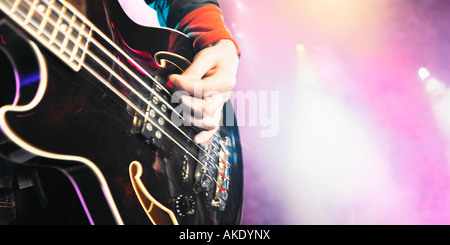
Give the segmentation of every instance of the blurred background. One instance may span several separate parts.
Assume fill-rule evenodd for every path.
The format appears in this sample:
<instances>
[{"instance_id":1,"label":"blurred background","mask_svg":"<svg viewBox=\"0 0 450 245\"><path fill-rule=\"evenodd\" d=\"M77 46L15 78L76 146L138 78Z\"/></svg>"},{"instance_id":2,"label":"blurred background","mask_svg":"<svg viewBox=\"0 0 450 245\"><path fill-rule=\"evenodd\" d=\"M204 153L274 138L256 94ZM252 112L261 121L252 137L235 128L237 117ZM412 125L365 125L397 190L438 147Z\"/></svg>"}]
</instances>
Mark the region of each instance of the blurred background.
<instances>
[{"instance_id":1,"label":"blurred background","mask_svg":"<svg viewBox=\"0 0 450 245\"><path fill-rule=\"evenodd\" d=\"M255 225L266 224L450 224L450 96L448 88L450 80L450 27L450 1L443 0L219 0L226 23L242 50L236 90L248 95L257 95L257 106L237 107L245 165L245 200L243 224ZM143 22L151 22L149 14L141 17Z\"/></svg>"}]
</instances>

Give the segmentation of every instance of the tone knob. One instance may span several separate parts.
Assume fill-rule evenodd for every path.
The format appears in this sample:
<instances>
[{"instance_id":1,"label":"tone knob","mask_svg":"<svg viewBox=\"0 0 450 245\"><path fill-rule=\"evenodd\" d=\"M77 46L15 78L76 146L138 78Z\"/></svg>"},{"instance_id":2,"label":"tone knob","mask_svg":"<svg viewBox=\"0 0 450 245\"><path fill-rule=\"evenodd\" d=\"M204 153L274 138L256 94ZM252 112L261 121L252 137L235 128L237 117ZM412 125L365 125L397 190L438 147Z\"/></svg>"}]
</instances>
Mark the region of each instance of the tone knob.
<instances>
[{"instance_id":1,"label":"tone knob","mask_svg":"<svg viewBox=\"0 0 450 245\"><path fill-rule=\"evenodd\" d=\"M179 196L175 198L174 203L175 210L180 217L184 217L187 215L191 215L195 213L195 202L192 196L188 196L180 195Z\"/></svg>"}]
</instances>

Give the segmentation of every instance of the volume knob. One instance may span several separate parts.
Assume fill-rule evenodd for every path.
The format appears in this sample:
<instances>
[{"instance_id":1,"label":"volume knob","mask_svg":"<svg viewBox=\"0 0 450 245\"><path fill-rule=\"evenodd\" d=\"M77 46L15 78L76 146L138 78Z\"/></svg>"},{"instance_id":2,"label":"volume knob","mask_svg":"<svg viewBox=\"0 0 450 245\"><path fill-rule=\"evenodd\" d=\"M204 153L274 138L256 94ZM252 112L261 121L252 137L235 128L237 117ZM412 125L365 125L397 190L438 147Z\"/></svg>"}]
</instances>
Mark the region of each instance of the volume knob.
<instances>
[{"instance_id":1,"label":"volume knob","mask_svg":"<svg viewBox=\"0 0 450 245\"><path fill-rule=\"evenodd\" d=\"M187 215L191 215L195 213L195 202L192 196L188 196L180 195L179 196L175 198L174 204L175 210L180 217L184 217Z\"/></svg>"}]
</instances>

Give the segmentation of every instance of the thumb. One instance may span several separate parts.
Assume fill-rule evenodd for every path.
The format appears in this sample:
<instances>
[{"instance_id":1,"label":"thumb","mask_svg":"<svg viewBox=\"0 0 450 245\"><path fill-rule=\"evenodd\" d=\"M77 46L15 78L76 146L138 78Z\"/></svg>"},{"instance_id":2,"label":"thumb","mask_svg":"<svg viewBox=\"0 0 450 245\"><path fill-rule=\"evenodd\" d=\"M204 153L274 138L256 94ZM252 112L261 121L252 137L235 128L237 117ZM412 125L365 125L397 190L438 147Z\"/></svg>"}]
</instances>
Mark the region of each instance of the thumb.
<instances>
[{"instance_id":1,"label":"thumb","mask_svg":"<svg viewBox=\"0 0 450 245\"><path fill-rule=\"evenodd\" d=\"M211 56L207 52L201 51L195 57L191 65L180 75L174 74L169 76L170 81L175 85L191 94L194 92L194 85L197 85L201 83L203 78L215 67L215 63Z\"/></svg>"},{"instance_id":2,"label":"thumb","mask_svg":"<svg viewBox=\"0 0 450 245\"><path fill-rule=\"evenodd\" d=\"M187 92L192 95L194 93L193 84L194 84L196 79L193 78L188 75L184 74L173 74L169 76L169 78L170 82L179 89Z\"/></svg>"}]
</instances>

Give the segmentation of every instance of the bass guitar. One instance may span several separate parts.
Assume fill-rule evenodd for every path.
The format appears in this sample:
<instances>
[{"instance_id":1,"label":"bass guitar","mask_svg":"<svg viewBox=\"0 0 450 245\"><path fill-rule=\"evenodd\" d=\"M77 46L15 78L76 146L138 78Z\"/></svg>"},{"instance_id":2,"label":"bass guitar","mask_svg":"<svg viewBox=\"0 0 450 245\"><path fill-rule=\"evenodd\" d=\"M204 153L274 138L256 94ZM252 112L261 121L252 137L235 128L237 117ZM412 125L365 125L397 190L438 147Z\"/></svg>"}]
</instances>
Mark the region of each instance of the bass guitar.
<instances>
[{"instance_id":1,"label":"bass guitar","mask_svg":"<svg viewBox=\"0 0 450 245\"><path fill-rule=\"evenodd\" d=\"M223 109L223 123L218 132L205 144L196 144L193 139L200 129L190 126L173 95L175 91L168 80L168 75L181 72L189 66L194 56L191 40L184 34L172 29L143 26L136 23L128 17L117 0L86 0L81 8L62 0L0 0L0 54L2 99L11 101L0 108L0 128L5 137L27 153L47 159L44 164L23 161L24 165L31 164L35 167L50 167L61 171L71 182L91 224L178 224L182 225L201 224L240 224L243 199L243 162L238 129L231 104L227 102Z\"/></svg>"}]
</instances>

